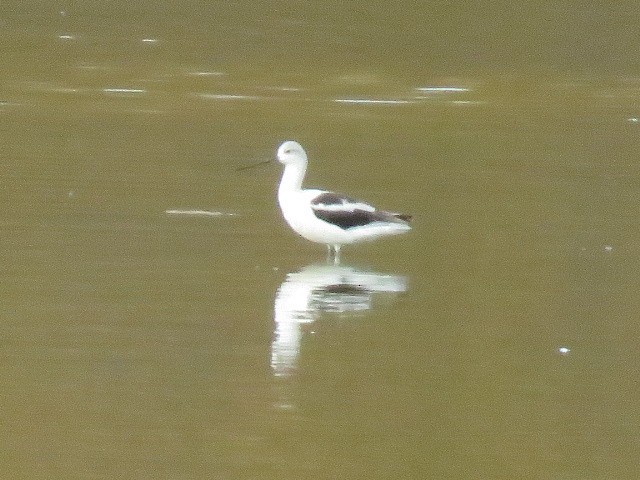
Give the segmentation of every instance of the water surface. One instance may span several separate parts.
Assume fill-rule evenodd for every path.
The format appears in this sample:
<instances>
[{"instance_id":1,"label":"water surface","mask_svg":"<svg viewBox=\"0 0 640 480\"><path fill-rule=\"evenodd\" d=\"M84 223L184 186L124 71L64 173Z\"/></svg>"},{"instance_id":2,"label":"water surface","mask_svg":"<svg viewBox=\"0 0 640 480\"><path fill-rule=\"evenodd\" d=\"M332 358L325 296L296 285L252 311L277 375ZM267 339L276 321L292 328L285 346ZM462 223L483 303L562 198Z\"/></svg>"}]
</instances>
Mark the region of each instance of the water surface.
<instances>
[{"instance_id":1,"label":"water surface","mask_svg":"<svg viewBox=\"0 0 640 480\"><path fill-rule=\"evenodd\" d=\"M0 243L0 374L2 406L1 468L11 478L510 478L561 479L636 478L640 472L637 391L638 239L640 91L636 52L638 8L631 4L469 2L455 6L447 2L350 5L283 1L274 3L168 4L12 2L0 6L4 45L0 93L2 236ZM406 236L344 249L340 268L324 264L325 249L298 238L283 223L274 200L279 166L237 172L238 167L272 157L278 144L287 138L302 142L310 155L309 185L332 188L414 216L414 230Z\"/></svg>"}]
</instances>

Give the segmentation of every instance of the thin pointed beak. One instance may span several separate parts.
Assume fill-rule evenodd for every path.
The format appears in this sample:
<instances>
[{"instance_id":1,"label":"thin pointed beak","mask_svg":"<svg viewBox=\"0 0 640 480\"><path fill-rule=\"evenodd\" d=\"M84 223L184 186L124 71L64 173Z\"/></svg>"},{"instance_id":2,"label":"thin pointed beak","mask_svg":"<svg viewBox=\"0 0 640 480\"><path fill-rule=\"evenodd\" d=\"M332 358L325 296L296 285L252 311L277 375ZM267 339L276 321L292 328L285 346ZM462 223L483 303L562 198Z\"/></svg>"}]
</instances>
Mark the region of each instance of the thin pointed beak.
<instances>
[{"instance_id":1,"label":"thin pointed beak","mask_svg":"<svg viewBox=\"0 0 640 480\"><path fill-rule=\"evenodd\" d=\"M260 166L272 163L275 161L272 159L268 160L266 160L251 164L243 166L236 168L236 171L240 171L247 170L259 167Z\"/></svg>"}]
</instances>

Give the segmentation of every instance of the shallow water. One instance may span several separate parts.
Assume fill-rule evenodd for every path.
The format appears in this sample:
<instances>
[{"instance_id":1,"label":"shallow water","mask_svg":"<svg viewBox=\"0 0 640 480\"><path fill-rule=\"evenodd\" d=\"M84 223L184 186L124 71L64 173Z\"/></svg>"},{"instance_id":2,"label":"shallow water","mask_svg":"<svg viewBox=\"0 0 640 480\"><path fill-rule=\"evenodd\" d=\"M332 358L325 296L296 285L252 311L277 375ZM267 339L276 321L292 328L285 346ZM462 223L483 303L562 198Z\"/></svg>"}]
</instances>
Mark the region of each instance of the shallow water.
<instances>
[{"instance_id":1,"label":"shallow water","mask_svg":"<svg viewBox=\"0 0 640 480\"><path fill-rule=\"evenodd\" d=\"M636 373L638 369L638 202L640 198L640 79L634 75L636 6L595 6L549 2L546 7L479 2L455 9L441 1L423 7L293 3L173 6L117 3L58 6L35 2L0 6L6 48L0 76L0 166L4 209L0 247L0 375L3 429L0 468L11 478L522 478L551 479L636 478L640 472ZM332 188L414 216L414 230L406 236L343 249L341 267L324 265L325 249L295 237L285 225L274 202L279 166L240 171L236 168L270 158L285 138L301 141L311 157L307 185Z\"/></svg>"}]
</instances>

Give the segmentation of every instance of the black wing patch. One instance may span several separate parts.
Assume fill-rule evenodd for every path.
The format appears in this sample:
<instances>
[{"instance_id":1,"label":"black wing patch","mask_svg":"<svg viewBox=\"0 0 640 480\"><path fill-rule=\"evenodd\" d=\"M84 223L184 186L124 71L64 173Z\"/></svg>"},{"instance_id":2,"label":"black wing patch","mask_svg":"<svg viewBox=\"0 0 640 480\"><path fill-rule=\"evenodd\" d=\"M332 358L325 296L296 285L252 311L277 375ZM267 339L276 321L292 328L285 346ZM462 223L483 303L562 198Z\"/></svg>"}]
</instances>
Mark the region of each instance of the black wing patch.
<instances>
[{"instance_id":1,"label":"black wing patch","mask_svg":"<svg viewBox=\"0 0 640 480\"><path fill-rule=\"evenodd\" d=\"M398 223L406 223L411 218L409 215L397 214L384 211L379 211L368 205L348 197L329 192L325 192L313 199L311 203L312 210L317 218L337 226L345 230L352 228L366 225L377 222ZM364 208L370 207L370 210Z\"/></svg>"},{"instance_id":2,"label":"black wing patch","mask_svg":"<svg viewBox=\"0 0 640 480\"><path fill-rule=\"evenodd\" d=\"M314 209L314 214L320 219L337 226L345 230L351 228L366 225L375 221L374 219L375 211L374 213L361 210L355 210L351 212L341 211L336 211L318 210Z\"/></svg>"},{"instance_id":3,"label":"black wing patch","mask_svg":"<svg viewBox=\"0 0 640 480\"><path fill-rule=\"evenodd\" d=\"M358 203L362 203L352 198L341 195L331 192L325 192L315 197L312 201L312 206L325 205L335 206L340 205L353 204Z\"/></svg>"}]
</instances>

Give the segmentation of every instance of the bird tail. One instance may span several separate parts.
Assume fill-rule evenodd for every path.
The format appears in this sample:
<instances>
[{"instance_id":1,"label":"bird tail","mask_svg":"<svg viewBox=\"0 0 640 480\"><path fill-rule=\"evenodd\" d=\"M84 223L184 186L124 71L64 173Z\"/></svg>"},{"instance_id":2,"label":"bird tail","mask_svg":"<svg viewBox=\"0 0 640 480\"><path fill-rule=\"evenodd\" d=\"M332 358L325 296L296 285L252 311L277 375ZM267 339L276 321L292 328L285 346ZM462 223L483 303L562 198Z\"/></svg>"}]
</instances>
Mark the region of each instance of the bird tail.
<instances>
[{"instance_id":1,"label":"bird tail","mask_svg":"<svg viewBox=\"0 0 640 480\"><path fill-rule=\"evenodd\" d=\"M385 211L376 211L376 213L379 217L378 220L394 223L401 224L408 224L412 217L411 215Z\"/></svg>"},{"instance_id":2,"label":"bird tail","mask_svg":"<svg viewBox=\"0 0 640 480\"><path fill-rule=\"evenodd\" d=\"M393 213L392 215L396 218L407 222L411 221L412 217L412 215L406 214Z\"/></svg>"}]
</instances>

